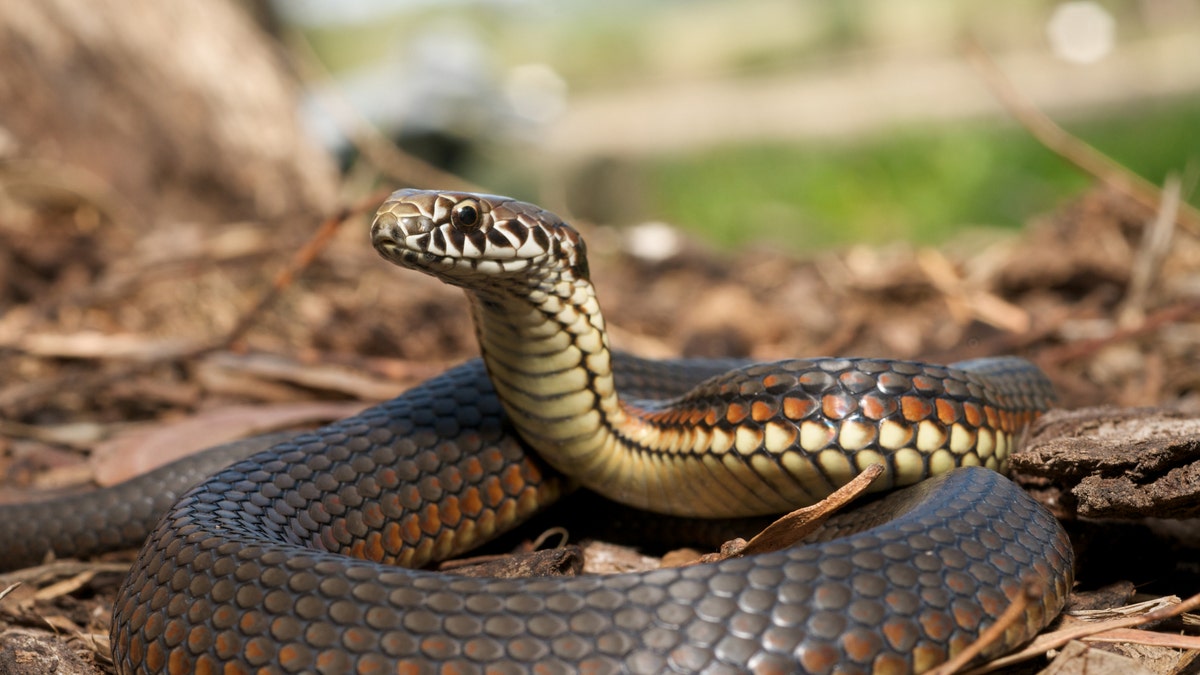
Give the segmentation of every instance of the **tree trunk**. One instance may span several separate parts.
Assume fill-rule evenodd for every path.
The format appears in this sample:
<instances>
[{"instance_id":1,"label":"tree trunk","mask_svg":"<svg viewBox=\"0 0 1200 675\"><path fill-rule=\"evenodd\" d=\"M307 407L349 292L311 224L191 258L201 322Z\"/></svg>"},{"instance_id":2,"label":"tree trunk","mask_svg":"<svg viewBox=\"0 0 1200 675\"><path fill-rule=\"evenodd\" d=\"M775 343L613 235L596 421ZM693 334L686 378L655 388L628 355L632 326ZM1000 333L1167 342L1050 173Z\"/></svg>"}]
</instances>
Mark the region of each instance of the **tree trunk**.
<instances>
[{"instance_id":1,"label":"tree trunk","mask_svg":"<svg viewBox=\"0 0 1200 675\"><path fill-rule=\"evenodd\" d=\"M82 176L139 215L141 223L152 224L164 218L211 223L248 218L273 220L302 212L317 216L331 209L337 188L333 160L313 144L298 121L298 88L271 39L232 0L109 0L0 0L0 163L13 165L61 168L65 175Z\"/></svg>"}]
</instances>

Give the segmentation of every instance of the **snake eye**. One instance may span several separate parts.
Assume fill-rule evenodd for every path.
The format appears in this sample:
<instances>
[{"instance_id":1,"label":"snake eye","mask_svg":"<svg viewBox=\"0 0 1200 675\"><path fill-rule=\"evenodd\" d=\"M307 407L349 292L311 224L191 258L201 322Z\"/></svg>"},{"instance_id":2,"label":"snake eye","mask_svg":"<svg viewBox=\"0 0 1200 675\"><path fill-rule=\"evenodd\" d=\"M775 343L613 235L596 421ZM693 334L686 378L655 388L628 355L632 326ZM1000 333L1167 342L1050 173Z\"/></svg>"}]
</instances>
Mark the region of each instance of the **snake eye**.
<instances>
[{"instance_id":1,"label":"snake eye","mask_svg":"<svg viewBox=\"0 0 1200 675\"><path fill-rule=\"evenodd\" d=\"M480 214L478 204L475 200L467 200L455 205L451 213L452 224L457 227L466 228L471 228L477 225L480 219Z\"/></svg>"}]
</instances>

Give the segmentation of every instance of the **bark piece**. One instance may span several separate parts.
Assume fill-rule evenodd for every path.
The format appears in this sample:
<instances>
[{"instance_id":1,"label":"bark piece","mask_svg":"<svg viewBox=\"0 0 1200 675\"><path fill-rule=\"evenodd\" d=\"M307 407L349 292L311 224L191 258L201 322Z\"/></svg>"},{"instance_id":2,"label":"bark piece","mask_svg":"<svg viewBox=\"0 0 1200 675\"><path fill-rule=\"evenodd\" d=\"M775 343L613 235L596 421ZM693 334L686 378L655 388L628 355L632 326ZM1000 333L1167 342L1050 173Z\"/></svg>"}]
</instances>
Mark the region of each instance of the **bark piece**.
<instances>
[{"instance_id":1,"label":"bark piece","mask_svg":"<svg viewBox=\"0 0 1200 675\"><path fill-rule=\"evenodd\" d=\"M66 642L49 634L34 631L13 629L0 634L0 672L12 675L42 675L46 673L55 673L61 675L95 675L101 672L95 665L88 663L73 651Z\"/></svg>"},{"instance_id":2,"label":"bark piece","mask_svg":"<svg viewBox=\"0 0 1200 675\"><path fill-rule=\"evenodd\" d=\"M1142 408L1093 407L1070 411L1050 411L1035 424L1024 449L1013 457L1012 466L1015 473L1044 488L1047 482L1059 491L1057 507L1070 514L1087 517L1138 518L1142 517L1181 518L1200 515L1200 414L1180 407Z\"/></svg>"}]
</instances>

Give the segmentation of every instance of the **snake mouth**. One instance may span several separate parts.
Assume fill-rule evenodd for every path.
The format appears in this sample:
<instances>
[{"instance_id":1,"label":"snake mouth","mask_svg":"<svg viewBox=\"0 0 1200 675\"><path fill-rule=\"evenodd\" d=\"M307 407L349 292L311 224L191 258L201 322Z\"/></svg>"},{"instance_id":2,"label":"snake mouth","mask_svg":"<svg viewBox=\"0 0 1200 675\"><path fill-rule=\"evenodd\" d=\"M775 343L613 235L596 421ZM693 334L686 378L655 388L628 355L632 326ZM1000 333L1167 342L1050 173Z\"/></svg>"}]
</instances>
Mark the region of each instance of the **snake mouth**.
<instances>
[{"instance_id":1,"label":"snake mouth","mask_svg":"<svg viewBox=\"0 0 1200 675\"><path fill-rule=\"evenodd\" d=\"M389 241L390 242L376 242L375 247L384 258L403 267L417 269L427 269L432 270L447 264L447 260L443 257L401 246Z\"/></svg>"}]
</instances>

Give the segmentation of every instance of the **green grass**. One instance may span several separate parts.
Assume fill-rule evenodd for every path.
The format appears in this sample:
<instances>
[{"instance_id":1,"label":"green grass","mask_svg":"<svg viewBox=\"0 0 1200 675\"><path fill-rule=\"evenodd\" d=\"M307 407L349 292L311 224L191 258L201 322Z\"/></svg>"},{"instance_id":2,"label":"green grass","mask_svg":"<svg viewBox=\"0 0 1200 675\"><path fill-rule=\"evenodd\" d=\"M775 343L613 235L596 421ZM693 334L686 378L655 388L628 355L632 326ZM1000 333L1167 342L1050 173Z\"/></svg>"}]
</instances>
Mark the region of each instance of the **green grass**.
<instances>
[{"instance_id":1,"label":"green grass","mask_svg":"<svg viewBox=\"0 0 1200 675\"><path fill-rule=\"evenodd\" d=\"M928 129L897 130L851 143L779 143L733 147L654 160L641 167L648 217L662 218L696 232L716 245L732 247L765 241L796 250L864 242L906 240L921 243L941 242L966 226L1017 227L1087 188L1092 180L1048 151L1017 126L976 123ZM1170 171L1195 173L1200 156L1200 99L1169 104L1149 105L1065 126L1131 169L1158 184ZM1193 190L1191 203L1200 203Z\"/></svg>"}]
</instances>

